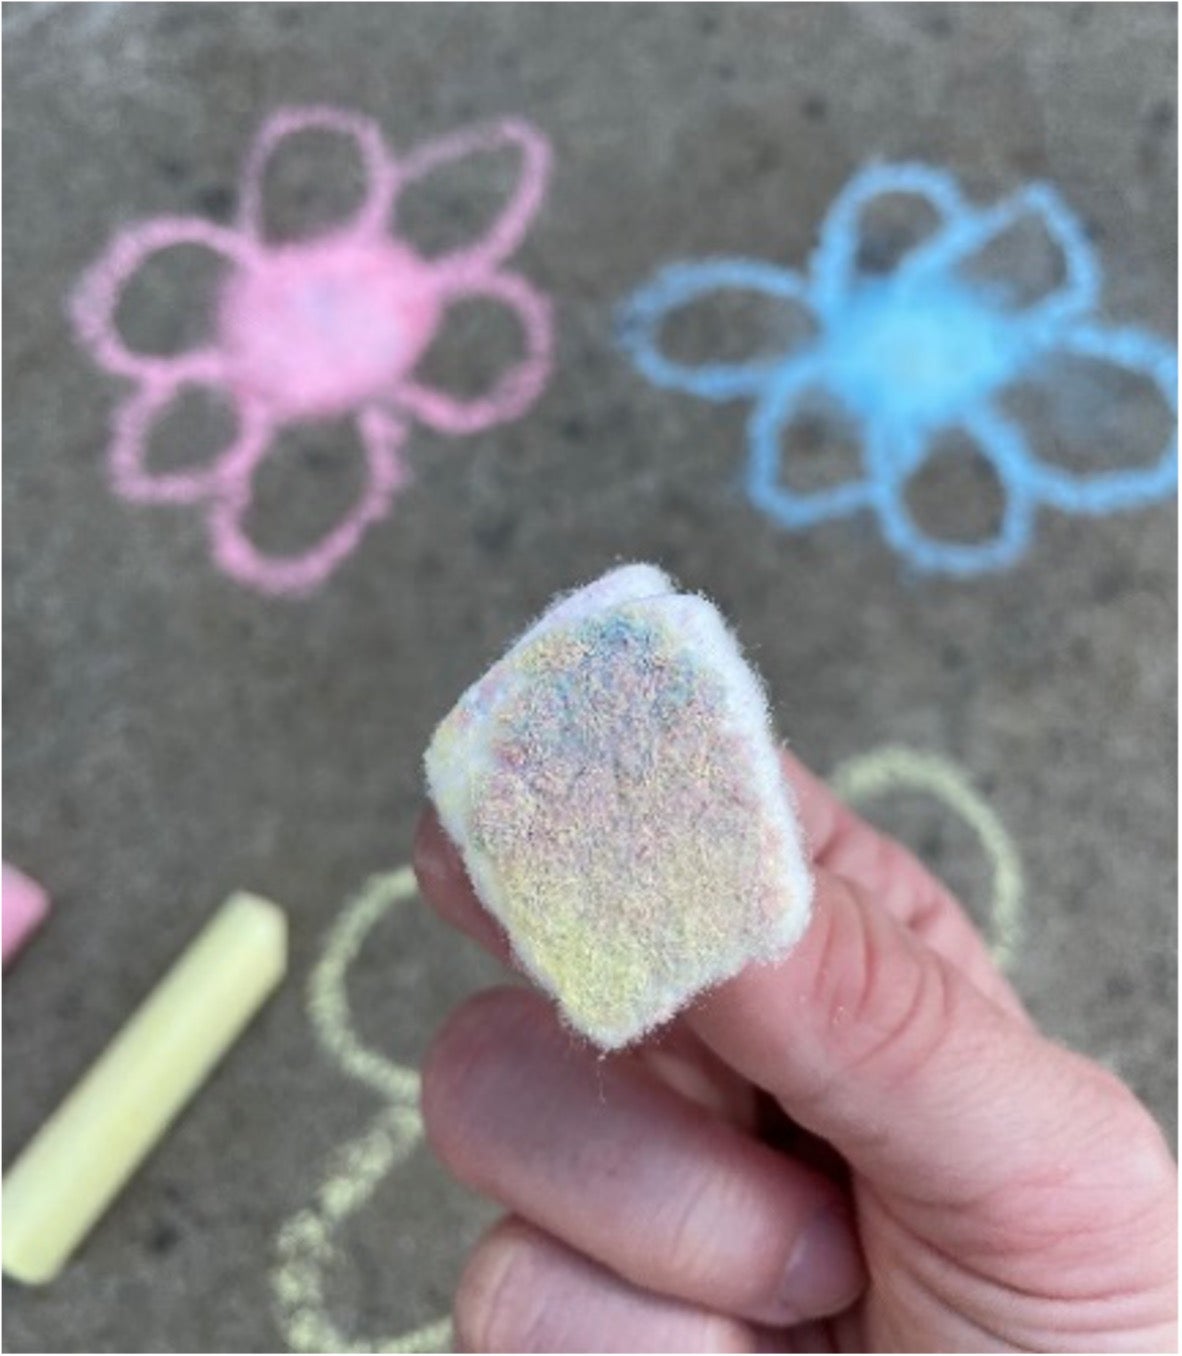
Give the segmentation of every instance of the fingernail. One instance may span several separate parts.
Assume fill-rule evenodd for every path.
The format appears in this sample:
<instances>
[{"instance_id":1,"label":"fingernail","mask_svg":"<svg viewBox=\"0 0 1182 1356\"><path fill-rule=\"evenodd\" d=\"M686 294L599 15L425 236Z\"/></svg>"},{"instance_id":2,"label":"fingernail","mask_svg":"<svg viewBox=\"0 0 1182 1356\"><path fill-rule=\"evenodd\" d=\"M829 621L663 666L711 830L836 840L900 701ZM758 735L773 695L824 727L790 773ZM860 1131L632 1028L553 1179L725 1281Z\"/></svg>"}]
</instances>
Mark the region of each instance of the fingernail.
<instances>
[{"instance_id":1,"label":"fingernail","mask_svg":"<svg viewBox=\"0 0 1182 1356\"><path fill-rule=\"evenodd\" d=\"M845 1209L831 1206L823 1211L806 1227L791 1256L781 1290L781 1301L791 1313L789 1321L817 1318L838 1312L850 1305L858 1295L864 1283L864 1268L851 1219Z\"/></svg>"}]
</instances>

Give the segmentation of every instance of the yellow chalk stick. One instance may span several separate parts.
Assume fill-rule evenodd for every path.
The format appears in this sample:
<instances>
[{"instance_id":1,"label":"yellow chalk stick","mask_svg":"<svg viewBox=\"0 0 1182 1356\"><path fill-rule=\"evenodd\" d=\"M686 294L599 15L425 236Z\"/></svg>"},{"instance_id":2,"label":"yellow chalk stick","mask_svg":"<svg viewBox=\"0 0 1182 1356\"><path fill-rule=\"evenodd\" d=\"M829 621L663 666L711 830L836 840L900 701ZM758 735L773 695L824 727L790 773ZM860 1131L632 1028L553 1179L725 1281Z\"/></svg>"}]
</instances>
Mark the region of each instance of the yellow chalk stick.
<instances>
[{"instance_id":1,"label":"yellow chalk stick","mask_svg":"<svg viewBox=\"0 0 1182 1356\"><path fill-rule=\"evenodd\" d=\"M3 1182L3 1271L19 1281L35 1285L52 1280L101 1214L282 978L286 965L287 920L276 904L241 892L231 897L206 925L15 1162Z\"/></svg>"}]
</instances>

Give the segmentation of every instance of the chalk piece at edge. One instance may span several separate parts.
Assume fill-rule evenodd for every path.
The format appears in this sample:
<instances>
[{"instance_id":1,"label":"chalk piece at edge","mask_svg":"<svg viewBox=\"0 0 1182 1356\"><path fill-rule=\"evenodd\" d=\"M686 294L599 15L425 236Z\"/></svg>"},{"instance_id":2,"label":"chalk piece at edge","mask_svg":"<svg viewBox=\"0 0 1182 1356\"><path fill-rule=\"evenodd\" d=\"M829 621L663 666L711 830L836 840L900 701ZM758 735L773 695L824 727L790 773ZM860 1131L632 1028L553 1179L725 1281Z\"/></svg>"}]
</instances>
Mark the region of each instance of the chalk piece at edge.
<instances>
[{"instance_id":1,"label":"chalk piece at edge","mask_svg":"<svg viewBox=\"0 0 1182 1356\"><path fill-rule=\"evenodd\" d=\"M0 932L3 963L6 967L15 957L44 920L50 908L49 898L42 886L5 860L3 864Z\"/></svg>"},{"instance_id":2,"label":"chalk piece at edge","mask_svg":"<svg viewBox=\"0 0 1182 1356\"><path fill-rule=\"evenodd\" d=\"M50 1282L281 980L287 962L287 921L280 907L257 896L239 892L225 902L176 961L16 1160L3 1182L3 1271L26 1285Z\"/></svg>"}]
</instances>

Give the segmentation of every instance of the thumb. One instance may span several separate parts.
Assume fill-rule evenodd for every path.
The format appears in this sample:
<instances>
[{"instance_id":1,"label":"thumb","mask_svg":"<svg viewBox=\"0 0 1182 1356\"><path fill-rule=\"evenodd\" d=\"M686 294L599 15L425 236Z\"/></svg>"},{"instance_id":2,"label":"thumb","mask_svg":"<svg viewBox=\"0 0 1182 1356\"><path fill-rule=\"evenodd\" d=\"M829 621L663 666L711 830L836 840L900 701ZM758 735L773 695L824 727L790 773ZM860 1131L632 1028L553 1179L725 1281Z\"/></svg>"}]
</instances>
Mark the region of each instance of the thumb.
<instances>
[{"instance_id":1,"label":"thumb","mask_svg":"<svg viewBox=\"0 0 1182 1356\"><path fill-rule=\"evenodd\" d=\"M686 1021L717 1055L776 1098L793 1119L837 1148L855 1171L900 1193L946 1205L971 1203L1029 1173L1047 1172L1049 1181L1096 1162L1097 1147L1113 1135L1124 1144L1118 1159L1135 1172L1136 1147L1148 1150L1143 1168L1160 1185L1161 1141L1152 1120L1119 1082L1104 1070L1041 1037L1019 1015L996 1002L872 897L863 886L818 866L813 920L797 948L779 964L752 967L706 996L686 1014Z\"/></svg>"}]
</instances>

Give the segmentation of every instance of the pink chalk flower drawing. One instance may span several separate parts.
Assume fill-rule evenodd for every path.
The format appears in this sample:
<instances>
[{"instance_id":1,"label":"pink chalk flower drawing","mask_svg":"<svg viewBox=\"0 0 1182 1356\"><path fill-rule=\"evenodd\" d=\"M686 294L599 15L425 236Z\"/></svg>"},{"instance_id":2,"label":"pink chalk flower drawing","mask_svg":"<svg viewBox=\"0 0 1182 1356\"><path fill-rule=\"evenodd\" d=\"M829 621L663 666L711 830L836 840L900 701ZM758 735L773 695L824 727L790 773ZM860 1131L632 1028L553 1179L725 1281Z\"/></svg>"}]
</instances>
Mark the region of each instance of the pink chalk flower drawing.
<instances>
[{"instance_id":1,"label":"pink chalk flower drawing","mask_svg":"<svg viewBox=\"0 0 1182 1356\"><path fill-rule=\"evenodd\" d=\"M550 302L528 280L503 266L523 240L545 193L550 157L548 142L531 126L513 118L459 130L398 158L386 148L379 127L369 118L324 106L280 109L264 123L247 158L236 225L230 229L196 217L163 217L141 222L119 233L81 281L71 305L76 334L102 368L135 382L136 389L115 412L108 454L111 484L117 495L138 503L201 505L215 562L230 576L267 593L300 595L319 587L388 511L408 477L400 453L413 420L446 434L468 435L523 415L541 393L552 365ZM286 425L353 414L365 456L365 488L345 516L311 547L291 556L266 554L251 539L244 524L253 500L255 475ZM217 299L212 343L170 356L133 351L114 321L123 291L141 266L160 251L179 245L203 245L230 265ZM368 182L364 200L349 221L308 238L274 243L263 234L263 183L269 161L285 138L310 130L334 132L353 140ZM519 153L517 184L480 240L426 258L396 233L399 192L444 165L508 148ZM415 372L451 304L476 297L502 304L515 314L523 336L523 356L482 396L462 399L417 380ZM207 466L166 472L149 469L148 446L154 429L184 389L211 387L228 397L237 418L232 442Z\"/></svg>"}]
</instances>

